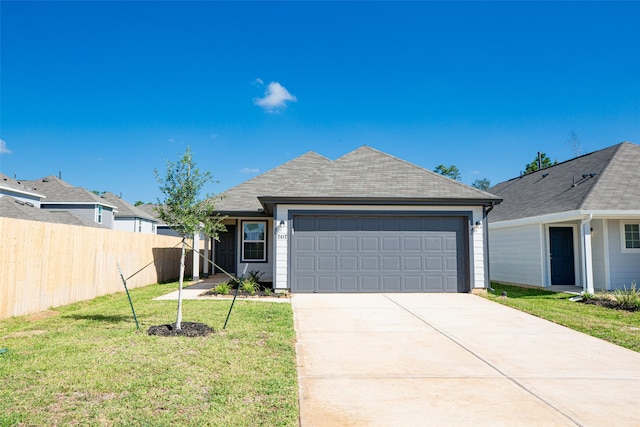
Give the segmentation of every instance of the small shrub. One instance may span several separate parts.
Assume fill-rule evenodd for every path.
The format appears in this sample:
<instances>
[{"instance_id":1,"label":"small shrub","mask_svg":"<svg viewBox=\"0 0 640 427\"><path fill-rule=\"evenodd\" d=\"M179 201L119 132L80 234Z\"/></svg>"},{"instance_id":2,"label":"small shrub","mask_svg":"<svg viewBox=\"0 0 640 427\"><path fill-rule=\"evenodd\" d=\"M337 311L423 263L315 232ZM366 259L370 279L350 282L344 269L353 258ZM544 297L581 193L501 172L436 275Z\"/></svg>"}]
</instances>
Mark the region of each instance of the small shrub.
<instances>
[{"instance_id":1,"label":"small shrub","mask_svg":"<svg viewBox=\"0 0 640 427\"><path fill-rule=\"evenodd\" d=\"M250 279L244 279L240 285L240 289L250 295L255 295L255 294L259 289L259 287L258 283Z\"/></svg>"},{"instance_id":2,"label":"small shrub","mask_svg":"<svg viewBox=\"0 0 640 427\"><path fill-rule=\"evenodd\" d=\"M218 284L213 289L215 294L220 294L224 295L228 294L231 288L228 282L222 282Z\"/></svg>"},{"instance_id":3,"label":"small shrub","mask_svg":"<svg viewBox=\"0 0 640 427\"><path fill-rule=\"evenodd\" d=\"M586 292L586 291L581 294L582 298L584 301L588 301L592 300L597 297L592 293Z\"/></svg>"},{"instance_id":4,"label":"small shrub","mask_svg":"<svg viewBox=\"0 0 640 427\"><path fill-rule=\"evenodd\" d=\"M259 283L261 278L264 274L264 272L261 272L256 270L252 270L247 273L248 275L247 279L252 281L256 283L256 284Z\"/></svg>"},{"instance_id":5,"label":"small shrub","mask_svg":"<svg viewBox=\"0 0 640 427\"><path fill-rule=\"evenodd\" d=\"M273 294L273 290L270 288L265 288L264 292L265 296L271 296Z\"/></svg>"},{"instance_id":6,"label":"small shrub","mask_svg":"<svg viewBox=\"0 0 640 427\"><path fill-rule=\"evenodd\" d=\"M640 307L640 290L637 289L635 281L633 281L631 286L628 290L625 285L623 285L624 289L616 289L613 294L617 302L623 307L629 308Z\"/></svg>"}]
</instances>

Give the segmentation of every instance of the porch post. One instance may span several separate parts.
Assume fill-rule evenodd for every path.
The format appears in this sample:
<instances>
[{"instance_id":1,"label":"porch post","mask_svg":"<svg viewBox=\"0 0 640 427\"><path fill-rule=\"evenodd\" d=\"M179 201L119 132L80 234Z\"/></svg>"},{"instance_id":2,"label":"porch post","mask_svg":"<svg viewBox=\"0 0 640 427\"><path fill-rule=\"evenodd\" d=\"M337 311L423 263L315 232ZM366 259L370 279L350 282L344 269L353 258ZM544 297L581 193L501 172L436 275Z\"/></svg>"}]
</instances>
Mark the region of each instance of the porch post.
<instances>
[{"instance_id":1,"label":"porch post","mask_svg":"<svg viewBox=\"0 0 640 427\"><path fill-rule=\"evenodd\" d=\"M193 248L192 265L193 281L199 280L199 268L200 256L199 252L200 244L200 232L195 232L193 238Z\"/></svg>"},{"instance_id":2,"label":"porch post","mask_svg":"<svg viewBox=\"0 0 640 427\"><path fill-rule=\"evenodd\" d=\"M204 253L203 272L203 276L208 278L209 274L209 252L210 240L211 240L210 236L205 235L204 238Z\"/></svg>"},{"instance_id":3,"label":"porch post","mask_svg":"<svg viewBox=\"0 0 640 427\"><path fill-rule=\"evenodd\" d=\"M581 222L581 232L583 245L583 270L584 274L583 281L583 290L588 293L594 294L593 271L592 249L591 240L591 215L589 218Z\"/></svg>"}]
</instances>

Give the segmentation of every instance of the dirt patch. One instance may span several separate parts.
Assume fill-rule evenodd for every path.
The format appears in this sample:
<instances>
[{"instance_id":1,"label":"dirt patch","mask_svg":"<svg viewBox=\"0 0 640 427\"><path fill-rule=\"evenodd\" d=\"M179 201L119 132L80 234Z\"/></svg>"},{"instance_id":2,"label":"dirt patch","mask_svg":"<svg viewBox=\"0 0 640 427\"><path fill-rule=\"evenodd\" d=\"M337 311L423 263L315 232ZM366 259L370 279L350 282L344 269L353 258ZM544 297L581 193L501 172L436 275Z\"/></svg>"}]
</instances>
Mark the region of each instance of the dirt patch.
<instances>
[{"instance_id":1,"label":"dirt patch","mask_svg":"<svg viewBox=\"0 0 640 427\"><path fill-rule=\"evenodd\" d=\"M165 336L175 336L198 337L204 337L214 332L214 329L203 323L193 322L181 322L181 330L177 330L175 327L175 323L162 325L152 326L148 329L148 335Z\"/></svg>"},{"instance_id":2,"label":"dirt patch","mask_svg":"<svg viewBox=\"0 0 640 427\"><path fill-rule=\"evenodd\" d=\"M59 312L51 310L45 310L47 311L43 311L29 315L27 318L28 321L37 321L45 319L49 317L56 316L60 314Z\"/></svg>"}]
</instances>

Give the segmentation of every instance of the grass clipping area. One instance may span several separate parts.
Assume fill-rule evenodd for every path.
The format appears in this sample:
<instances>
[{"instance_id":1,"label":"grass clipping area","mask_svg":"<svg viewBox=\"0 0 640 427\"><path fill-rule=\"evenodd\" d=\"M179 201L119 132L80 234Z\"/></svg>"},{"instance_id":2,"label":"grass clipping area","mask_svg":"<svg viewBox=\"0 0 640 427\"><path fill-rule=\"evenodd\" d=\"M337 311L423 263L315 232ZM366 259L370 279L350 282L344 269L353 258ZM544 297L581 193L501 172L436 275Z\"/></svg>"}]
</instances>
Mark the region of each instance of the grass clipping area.
<instances>
[{"instance_id":1,"label":"grass clipping area","mask_svg":"<svg viewBox=\"0 0 640 427\"><path fill-rule=\"evenodd\" d=\"M575 302L568 300L575 295L552 292L540 289L504 285L492 283L493 291L488 293L488 298L492 300L587 334L635 351L640 352L640 311L632 312ZM507 293L506 299L501 296L503 291Z\"/></svg>"},{"instance_id":2,"label":"grass clipping area","mask_svg":"<svg viewBox=\"0 0 640 427\"><path fill-rule=\"evenodd\" d=\"M155 297L176 290L176 284L150 286L130 291L142 330L137 333L126 294L120 293L34 315L0 321L0 347L9 348L0 358L0 425L201 426L298 426L297 387L293 321L291 305L237 300L225 331L221 331L231 300L184 300L183 310L184 320L206 323L216 329L213 334L202 338L148 336L149 326L175 322L177 301L151 301Z\"/></svg>"}]
</instances>

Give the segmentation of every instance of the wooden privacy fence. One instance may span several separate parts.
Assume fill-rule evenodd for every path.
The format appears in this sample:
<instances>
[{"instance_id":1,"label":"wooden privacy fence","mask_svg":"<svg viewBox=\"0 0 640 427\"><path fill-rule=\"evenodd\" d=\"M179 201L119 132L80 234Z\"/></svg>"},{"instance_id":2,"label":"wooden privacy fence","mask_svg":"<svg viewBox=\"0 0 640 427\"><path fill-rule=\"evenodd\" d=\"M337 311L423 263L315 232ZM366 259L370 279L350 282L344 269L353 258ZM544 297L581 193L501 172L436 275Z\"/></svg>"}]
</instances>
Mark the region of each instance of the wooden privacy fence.
<instances>
[{"instance_id":1,"label":"wooden privacy fence","mask_svg":"<svg viewBox=\"0 0 640 427\"><path fill-rule=\"evenodd\" d=\"M179 275L180 238L168 236L126 232L87 227L5 218L0 217L0 318L28 314L124 290L117 266L119 262L126 279L152 261L148 267L127 280L127 287L132 288L176 279ZM192 264L189 258L186 263L186 274L190 273Z\"/></svg>"}]
</instances>

